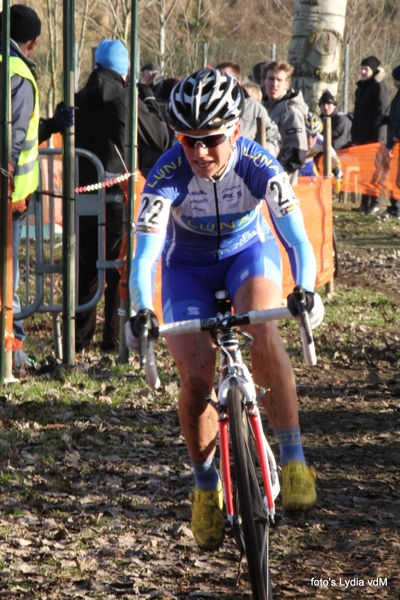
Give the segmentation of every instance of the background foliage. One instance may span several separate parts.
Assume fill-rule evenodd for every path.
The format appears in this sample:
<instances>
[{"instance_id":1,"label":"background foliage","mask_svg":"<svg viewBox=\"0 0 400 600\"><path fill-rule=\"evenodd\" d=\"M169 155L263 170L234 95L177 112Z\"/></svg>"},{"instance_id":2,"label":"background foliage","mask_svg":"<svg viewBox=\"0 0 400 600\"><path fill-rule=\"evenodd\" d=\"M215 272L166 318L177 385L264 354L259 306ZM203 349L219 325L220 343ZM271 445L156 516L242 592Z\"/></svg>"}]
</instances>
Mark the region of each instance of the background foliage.
<instances>
[{"instance_id":1,"label":"background foliage","mask_svg":"<svg viewBox=\"0 0 400 600\"><path fill-rule=\"evenodd\" d=\"M155 60L162 65L166 77L182 77L206 64L213 65L222 60L233 60L241 64L243 75L249 74L253 65L260 61L271 59L273 45L278 59L287 60L295 0L217 0L138 0L138 37L140 48L139 65ZM344 41L349 47L350 62L348 91L349 99L348 110L352 110L355 85L359 77L359 66L362 58L373 54L379 57L390 78L391 69L400 63L400 45L397 28L400 5L396 0L348 0ZM76 56L76 84L79 89L85 82L93 66L94 49L102 38L119 38L129 45L132 0L75 0ZM30 0L29 5L37 10L43 21L43 29L36 55L43 110L49 105L49 112L61 96L62 50L62 0ZM344 77L339 85L339 100L343 99Z\"/></svg>"}]
</instances>

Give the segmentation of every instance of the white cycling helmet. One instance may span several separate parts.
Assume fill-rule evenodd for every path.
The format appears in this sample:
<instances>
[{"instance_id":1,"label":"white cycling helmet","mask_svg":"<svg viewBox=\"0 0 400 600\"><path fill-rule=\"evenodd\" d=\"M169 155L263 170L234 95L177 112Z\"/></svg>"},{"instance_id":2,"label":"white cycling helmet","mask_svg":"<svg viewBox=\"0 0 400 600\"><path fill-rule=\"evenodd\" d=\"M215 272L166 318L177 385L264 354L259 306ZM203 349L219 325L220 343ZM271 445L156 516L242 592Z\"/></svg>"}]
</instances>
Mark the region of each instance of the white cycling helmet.
<instances>
[{"instance_id":1,"label":"white cycling helmet","mask_svg":"<svg viewBox=\"0 0 400 600\"><path fill-rule=\"evenodd\" d=\"M311 137L315 136L319 133L321 133L323 129L323 125L321 119L317 116L309 111L305 119L305 124L306 132L307 136L311 136Z\"/></svg>"},{"instance_id":2,"label":"white cycling helmet","mask_svg":"<svg viewBox=\"0 0 400 600\"><path fill-rule=\"evenodd\" d=\"M170 126L179 133L192 130L206 129L210 130L224 128L237 122L242 114L244 107L244 95L236 79L229 74L223 75L217 70L209 68L204 68L189 76L177 84L172 90L168 107L168 121Z\"/></svg>"}]
</instances>

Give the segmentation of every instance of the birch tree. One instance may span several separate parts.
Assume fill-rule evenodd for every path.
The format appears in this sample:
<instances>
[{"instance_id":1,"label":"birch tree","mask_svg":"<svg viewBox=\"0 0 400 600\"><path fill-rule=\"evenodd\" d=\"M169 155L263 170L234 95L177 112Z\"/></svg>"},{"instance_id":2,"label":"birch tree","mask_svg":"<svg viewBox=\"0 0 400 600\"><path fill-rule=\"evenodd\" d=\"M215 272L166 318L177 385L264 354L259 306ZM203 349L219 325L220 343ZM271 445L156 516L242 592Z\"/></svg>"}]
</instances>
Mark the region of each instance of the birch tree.
<instances>
[{"instance_id":1,"label":"birch tree","mask_svg":"<svg viewBox=\"0 0 400 600\"><path fill-rule=\"evenodd\" d=\"M305 99L311 110L317 111L319 97L324 90L329 89L336 97L342 64L342 58L347 0L296 0L292 30L292 36L289 51L289 62L294 66L293 87L302 91Z\"/></svg>"}]
</instances>

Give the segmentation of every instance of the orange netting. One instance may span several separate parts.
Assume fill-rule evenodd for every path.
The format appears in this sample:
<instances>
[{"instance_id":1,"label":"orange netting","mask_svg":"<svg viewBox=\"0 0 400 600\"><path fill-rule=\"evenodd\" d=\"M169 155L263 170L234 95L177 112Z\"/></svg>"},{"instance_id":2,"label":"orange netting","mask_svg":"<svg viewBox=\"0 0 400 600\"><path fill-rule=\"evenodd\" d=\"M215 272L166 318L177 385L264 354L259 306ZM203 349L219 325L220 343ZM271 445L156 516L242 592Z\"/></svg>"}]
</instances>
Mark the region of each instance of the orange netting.
<instances>
[{"instance_id":1,"label":"orange netting","mask_svg":"<svg viewBox=\"0 0 400 600\"><path fill-rule=\"evenodd\" d=\"M385 144L377 143L355 146L337 152L341 161L343 173L343 179L341 185L341 190L344 191L372 195L376 197L393 198L400 201L400 144L396 144L393 149L393 157L389 160L385 162L384 155Z\"/></svg>"},{"instance_id":2,"label":"orange netting","mask_svg":"<svg viewBox=\"0 0 400 600\"><path fill-rule=\"evenodd\" d=\"M50 157L46 155L40 155L41 179L41 190L62 190L62 157L59 155L55 155ZM53 222L62 227L62 198L52 197L53 207ZM43 194L41 198L43 218L43 225L50 225L50 199L47 194ZM34 215L28 215L30 224L34 224ZM52 181L50 181L50 172L52 176ZM49 169L49 165L51 165L51 169Z\"/></svg>"},{"instance_id":3,"label":"orange netting","mask_svg":"<svg viewBox=\"0 0 400 600\"><path fill-rule=\"evenodd\" d=\"M316 288L323 286L333 279L334 271L333 248L332 205L332 183L331 178L317 177L298 177L298 183L294 188L295 194L299 198L308 237L313 247L317 265L317 271ZM293 291L294 283L287 254L278 240L281 252L283 267L283 298ZM270 224L267 205L264 204L262 213Z\"/></svg>"}]
</instances>

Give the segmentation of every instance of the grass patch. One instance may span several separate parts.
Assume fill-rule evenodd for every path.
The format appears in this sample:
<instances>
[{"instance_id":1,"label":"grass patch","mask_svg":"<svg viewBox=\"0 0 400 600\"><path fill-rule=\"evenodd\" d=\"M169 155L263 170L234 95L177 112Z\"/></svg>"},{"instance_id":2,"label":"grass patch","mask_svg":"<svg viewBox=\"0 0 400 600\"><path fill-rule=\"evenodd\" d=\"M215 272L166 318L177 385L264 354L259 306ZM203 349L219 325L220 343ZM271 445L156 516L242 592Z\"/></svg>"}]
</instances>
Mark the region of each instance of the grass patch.
<instances>
[{"instance_id":1,"label":"grass patch","mask_svg":"<svg viewBox=\"0 0 400 600\"><path fill-rule=\"evenodd\" d=\"M361 325L367 325L370 327L383 327L389 324L398 326L400 323L400 312L397 305L393 299L382 293L362 288L343 286L339 286L335 288L334 297L330 299L324 298L325 313L324 324L339 324L342 326L350 326L356 322Z\"/></svg>"},{"instance_id":2,"label":"grass patch","mask_svg":"<svg viewBox=\"0 0 400 600\"><path fill-rule=\"evenodd\" d=\"M334 226L336 233L336 238L339 250L358 250L362 249L365 251L372 247L374 251L383 250L392 250L399 246L400 238L400 221L393 219L379 219L373 216L368 217L349 211L349 206L336 207L334 211Z\"/></svg>"}]
</instances>

